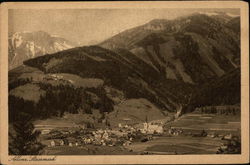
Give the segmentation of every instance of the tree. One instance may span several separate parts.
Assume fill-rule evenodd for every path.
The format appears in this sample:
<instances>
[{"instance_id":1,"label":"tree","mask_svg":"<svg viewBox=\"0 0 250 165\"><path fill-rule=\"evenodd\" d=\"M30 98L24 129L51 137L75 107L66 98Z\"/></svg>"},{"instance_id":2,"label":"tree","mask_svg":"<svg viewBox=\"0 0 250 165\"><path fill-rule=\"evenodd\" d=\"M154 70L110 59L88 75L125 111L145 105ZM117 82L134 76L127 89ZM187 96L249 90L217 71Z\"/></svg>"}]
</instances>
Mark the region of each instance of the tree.
<instances>
[{"instance_id":1,"label":"tree","mask_svg":"<svg viewBox=\"0 0 250 165\"><path fill-rule=\"evenodd\" d=\"M145 122L148 123L148 116L146 114Z\"/></svg>"},{"instance_id":2,"label":"tree","mask_svg":"<svg viewBox=\"0 0 250 165\"><path fill-rule=\"evenodd\" d=\"M86 121L86 127L89 128L94 128L94 124L88 121L87 123Z\"/></svg>"},{"instance_id":3,"label":"tree","mask_svg":"<svg viewBox=\"0 0 250 165\"><path fill-rule=\"evenodd\" d=\"M13 127L14 131L13 132L9 132L9 153L13 155L38 155L44 147L41 143L37 141L38 136L40 135L40 131L35 131L32 123L31 120L32 119L30 115L26 113L20 112L18 117L16 121L13 123Z\"/></svg>"},{"instance_id":4,"label":"tree","mask_svg":"<svg viewBox=\"0 0 250 165\"><path fill-rule=\"evenodd\" d=\"M86 104L85 103L84 108L85 113L90 114L92 114L93 113L90 105Z\"/></svg>"}]
</instances>

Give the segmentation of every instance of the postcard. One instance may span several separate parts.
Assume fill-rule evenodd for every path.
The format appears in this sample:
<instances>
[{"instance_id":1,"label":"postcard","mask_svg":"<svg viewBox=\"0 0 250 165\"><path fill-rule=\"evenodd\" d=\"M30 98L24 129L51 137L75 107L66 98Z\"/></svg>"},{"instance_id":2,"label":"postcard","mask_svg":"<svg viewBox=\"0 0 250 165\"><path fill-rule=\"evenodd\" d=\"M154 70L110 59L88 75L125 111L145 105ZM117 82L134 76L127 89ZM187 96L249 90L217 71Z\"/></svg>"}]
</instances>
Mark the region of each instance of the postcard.
<instances>
[{"instance_id":1,"label":"postcard","mask_svg":"<svg viewBox=\"0 0 250 165\"><path fill-rule=\"evenodd\" d=\"M249 162L249 27L248 23L249 15L247 3L240 1L155 1L101 2L10 2L1 4L1 57L0 61L1 89L1 164L169 164L229 164Z\"/></svg>"}]
</instances>

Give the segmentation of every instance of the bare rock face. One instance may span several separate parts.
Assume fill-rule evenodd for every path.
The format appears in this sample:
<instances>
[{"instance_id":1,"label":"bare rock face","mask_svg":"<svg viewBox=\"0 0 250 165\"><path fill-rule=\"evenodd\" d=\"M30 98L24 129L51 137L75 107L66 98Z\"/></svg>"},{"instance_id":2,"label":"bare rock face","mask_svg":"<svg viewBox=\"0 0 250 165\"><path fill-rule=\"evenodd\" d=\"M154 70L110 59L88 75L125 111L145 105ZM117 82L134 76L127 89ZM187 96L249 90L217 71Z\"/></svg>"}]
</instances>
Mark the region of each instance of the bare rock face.
<instances>
[{"instance_id":1,"label":"bare rock face","mask_svg":"<svg viewBox=\"0 0 250 165\"><path fill-rule=\"evenodd\" d=\"M17 32L9 36L9 69L11 69L20 65L26 60L37 57L42 55L54 53L60 51L71 48L75 46L75 44L62 38L55 36L53 36L47 33L42 31L37 31L39 32Z\"/></svg>"}]
</instances>

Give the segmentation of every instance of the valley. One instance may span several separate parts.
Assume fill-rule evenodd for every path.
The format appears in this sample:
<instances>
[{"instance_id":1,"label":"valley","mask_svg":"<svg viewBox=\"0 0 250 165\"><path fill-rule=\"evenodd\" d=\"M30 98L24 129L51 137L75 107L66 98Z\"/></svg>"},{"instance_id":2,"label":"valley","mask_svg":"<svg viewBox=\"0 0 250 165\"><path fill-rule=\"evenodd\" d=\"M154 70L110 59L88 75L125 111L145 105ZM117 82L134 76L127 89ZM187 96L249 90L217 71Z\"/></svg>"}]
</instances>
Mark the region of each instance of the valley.
<instances>
[{"instance_id":1,"label":"valley","mask_svg":"<svg viewBox=\"0 0 250 165\"><path fill-rule=\"evenodd\" d=\"M81 140L87 135L85 134L71 135L72 146L62 145L50 146L51 140L45 140L44 138L49 136L46 134L42 136L42 142L47 146L45 149L44 154L52 155L56 154L61 155L66 155L70 154L75 155L87 155L91 154L98 155L105 155L109 154L116 155L129 155L134 154L139 155L143 154L170 155L183 154L187 155L194 154L216 154L221 147L228 142L229 138L240 136L240 117L229 115L217 116L213 114L202 114L195 112L196 113L187 114L175 120L166 122L164 125L164 131L160 134L152 134L150 139L146 141L141 140L151 134L148 133L142 136L135 132L128 135L125 128L100 128L96 130L107 130L112 142L114 143L98 144L96 137L92 137L93 141L88 144ZM44 123L49 124L55 124L62 127L56 129L61 131L64 123L64 130L73 131L79 130L76 125L68 123L70 121L78 121L71 118L67 118L62 120L61 119L61 124L56 120L52 121L39 121L35 123L35 125ZM123 135L117 138L124 143L116 142L115 137L119 135L115 132L119 130L124 130ZM170 129L174 130L182 130L182 132L178 134L173 134L169 132ZM131 140L125 140L127 136L131 136L135 137ZM132 128L140 128L128 122L127 125L132 125ZM132 144L126 145L126 141L130 141ZM56 138L53 140L58 141L62 138ZM205 135L200 134L204 129ZM96 131L92 130L92 134ZM77 141L77 145L73 143ZM91 136L88 136L91 140Z\"/></svg>"},{"instance_id":2,"label":"valley","mask_svg":"<svg viewBox=\"0 0 250 165\"><path fill-rule=\"evenodd\" d=\"M39 142L43 149L41 154L54 155L104 155L169 154L240 154L241 123L240 73L240 42L239 17L232 17L221 14L217 17L199 13L195 13L188 16L177 18L172 20L156 19L137 27L126 30L98 44L94 45L77 47L77 45L65 39L52 36L45 32L23 33L15 33L9 41L9 116L10 132L14 135L19 133L20 123L27 125L28 129L37 131Z\"/></svg>"}]
</instances>

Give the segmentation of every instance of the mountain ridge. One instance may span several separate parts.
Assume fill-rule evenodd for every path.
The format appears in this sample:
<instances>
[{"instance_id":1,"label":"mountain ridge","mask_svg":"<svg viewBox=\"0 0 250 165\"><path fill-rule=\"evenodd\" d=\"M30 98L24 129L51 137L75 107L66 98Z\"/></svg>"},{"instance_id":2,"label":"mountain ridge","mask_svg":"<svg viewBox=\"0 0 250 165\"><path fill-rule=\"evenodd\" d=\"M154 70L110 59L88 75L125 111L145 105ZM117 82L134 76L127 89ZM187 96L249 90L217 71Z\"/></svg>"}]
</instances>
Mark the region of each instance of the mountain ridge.
<instances>
[{"instance_id":1,"label":"mountain ridge","mask_svg":"<svg viewBox=\"0 0 250 165\"><path fill-rule=\"evenodd\" d=\"M232 25L231 20L227 22L221 22L216 18L208 16L204 14L196 14L171 20L159 19L153 20L143 25L122 32L99 44L102 47L115 51L118 49L126 49L150 64L161 72L167 72L171 73L171 79L181 79L188 83L202 83L211 78L221 76L230 70L239 67L240 56L239 45L239 32L237 26L240 26L238 22L239 18L233 18L236 23ZM193 58L198 62L189 64L185 62L195 55L197 56ZM192 68L192 66L197 65L197 63L204 63L205 68ZM195 72L211 72L206 74L206 78L202 73L194 77ZM236 30L231 28L231 26L236 26ZM185 55L187 51L190 55Z\"/></svg>"},{"instance_id":2,"label":"mountain ridge","mask_svg":"<svg viewBox=\"0 0 250 165\"><path fill-rule=\"evenodd\" d=\"M39 56L64 50L74 47L75 47L76 44L65 39L64 38L51 35L46 32L42 31L36 31L34 32L16 32L9 35L9 49L8 47L9 55L9 69L11 69L18 66L22 64L22 62L30 58L33 58Z\"/></svg>"},{"instance_id":3,"label":"mountain ridge","mask_svg":"<svg viewBox=\"0 0 250 165\"><path fill-rule=\"evenodd\" d=\"M130 104L137 101L141 104L156 105L154 109L172 113L180 109L184 112L192 111L197 106L211 104L203 101L212 97L216 97L216 92L209 93L208 90L215 91L221 88L224 93L218 95L220 98L216 104L221 104L228 103L228 98L235 97L234 103L238 102L239 91L235 90L231 93L225 92L233 86L237 87L239 80L239 72L236 72L221 84L220 79L236 70L240 70L240 45L239 41L240 32L238 27L240 22L237 17L231 19L225 22L219 18L202 14L196 14L185 17L182 17L175 20L154 20L144 25L129 29L116 35L97 45L77 47L30 59L23 62L24 66L16 76L10 72L12 90L15 90L18 83L22 85L26 83L37 84L46 93L41 96L42 103L38 100L38 104L42 107L46 99L53 100L58 104L57 100L51 96L58 96L57 91L61 92L60 97L64 96L63 85L72 95L71 97L77 99L76 104L82 104L88 114L91 108L101 107L106 110L101 112L111 113L115 116L114 109L118 107L130 107ZM97 105L92 103L92 97L90 97L85 88L77 87L70 81L86 82L90 79L97 79L104 83L99 88L88 89L92 96L96 95L101 98L101 103ZM107 88L113 89L114 93L118 94L117 98L112 98L107 92ZM81 107L72 104L67 108L74 113ZM79 99L77 95L90 99L87 105L82 103ZM11 93L19 92L24 88L38 88L31 85L26 85ZM30 67L32 68L29 74L24 74L25 67ZM28 81L15 82L19 79L26 76ZM126 102L126 106L121 105L117 105L121 99ZM207 86L206 83L215 81L215 86ZM53 105L55 110L62 108L60 105ZM44 105L49 106L53 101ZM52 89L51 93L45 89ZM64 79L57 78L63 75ZM62 115L64 111L57 112ZM122 114L127 113L120 110ZM199 87L204 89L199 91Z\"/></svg>"}]
</instances>

